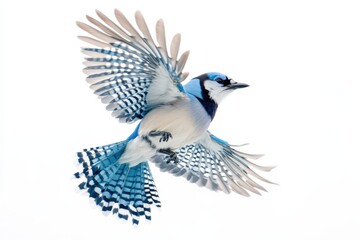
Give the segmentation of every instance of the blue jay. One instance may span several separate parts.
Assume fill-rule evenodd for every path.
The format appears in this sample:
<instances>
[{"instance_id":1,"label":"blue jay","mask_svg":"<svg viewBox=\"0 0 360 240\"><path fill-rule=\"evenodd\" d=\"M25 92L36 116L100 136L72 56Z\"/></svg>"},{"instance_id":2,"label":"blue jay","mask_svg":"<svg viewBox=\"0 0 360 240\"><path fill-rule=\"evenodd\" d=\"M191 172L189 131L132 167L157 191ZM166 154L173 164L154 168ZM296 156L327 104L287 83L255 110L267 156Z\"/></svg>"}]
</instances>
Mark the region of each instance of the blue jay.
<instances>
[{"instance_id":1,"label":"blue jay","mask_svg":"<svg viewBox=\"0 0 360 240\"><path fill-rule=\"evenodd\" d=\"M79 36L80 39L92 46L82 48L83 53L87 55L84 72L88 75L87 81L94 92L119 121L129 123L140 121L134 131L126 140L103 146L85 149L77 155L81 169L74 177L84 179L79 188L87 191L104 212L110 212L125 220L131 217L133 224L138 224L141 216L151 221L151 205L161 206L158 193L148 164L150 160L163 171L167 171L177 176L183 176L189 181L216 191L220 190L226 193L233 191L248 197L250 192L260 194L259 190L267 191L252 178L256 178L270 183L251 169L270 171L272 167L259 166L249 160L261 157L236 150L234 146L210 133L208 128L214 117L220 102L229 94L237 89L247 87L247 84L239 83L221 73L214 72L206 73L192 79L185 85L180 84L189 74L183 71L190 51L184 52L179 58L180 34L176 34L171 41L169 53L166 44L164 23L160 19L156 25L156 44L141 13L136 11L135 18L138 29L131 24L120 10L115 10L116 23L99 11L95 11L101 20L86 16L91 25L78 21L77 25L92 36Z\"/></svg>"}]
</instances>

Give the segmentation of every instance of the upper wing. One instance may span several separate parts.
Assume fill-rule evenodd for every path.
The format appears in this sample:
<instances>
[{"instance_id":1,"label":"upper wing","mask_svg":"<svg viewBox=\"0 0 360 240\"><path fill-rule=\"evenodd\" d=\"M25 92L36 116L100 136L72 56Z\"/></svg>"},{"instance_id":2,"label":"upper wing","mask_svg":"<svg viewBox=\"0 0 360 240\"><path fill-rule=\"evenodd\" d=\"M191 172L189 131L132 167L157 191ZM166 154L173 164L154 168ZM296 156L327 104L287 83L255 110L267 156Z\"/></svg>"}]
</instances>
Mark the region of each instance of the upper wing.
<instances>
[{"instance_id":1,"label":"upper wing","mask_svg":"<svg viewBox=\"0 0 360 240\"><path fill-rule=\"evenodd\" d=\"M103 102L107 104L107 109L113 111L112 115L121 121L130 123L142 118L149 110L163 104L168 104L180 98L184 97L183 89L180 83L187 77L188 73L181 73L188 57L189 52L184 52L178 60L180 41L180 34L176 34L172 39L169 55L166 46L164 23L160 19L156 25L156 36L158 44L155 44L143 17L140 12L136 12L135 17L137 25L142 35L136 30L119 10L115 10L115 16L120 26L111 20L99 11L95 11L102 22L88 16L86 17L93 26L80 22L76 22L79 27L93 36L79 36L80 39L96 47L83 47L84 54L89 55L86 58L84 72L89 75L86 80L91 84L91 87Z\"/></svg>"},{"instance_id":2,"label":"upper wing","mask_svg":"<svg viewBox=\"0 0 360 240\"><path fill-rule=\"evenodd\" d=\"M205 186L213 190L221 190L227 193L234 191L245 196L249 196L248 190L260 195L258 189L266 191L263 187L254 181L251 177L254 177L268 183L272 183L254 172L252 168L264 171L270 171L273 167L258 166L247 159L257 159L262 155L252 155L237 151L226 142L220 139L208 132L207 131L198 142L184 146L176 151L179 163L166 163L167 158L162 155L155 156L152 160L162 171L168 171L177 176L184 176L190 182L196 183L200 186Z\"/></svg>"}]
</instances>

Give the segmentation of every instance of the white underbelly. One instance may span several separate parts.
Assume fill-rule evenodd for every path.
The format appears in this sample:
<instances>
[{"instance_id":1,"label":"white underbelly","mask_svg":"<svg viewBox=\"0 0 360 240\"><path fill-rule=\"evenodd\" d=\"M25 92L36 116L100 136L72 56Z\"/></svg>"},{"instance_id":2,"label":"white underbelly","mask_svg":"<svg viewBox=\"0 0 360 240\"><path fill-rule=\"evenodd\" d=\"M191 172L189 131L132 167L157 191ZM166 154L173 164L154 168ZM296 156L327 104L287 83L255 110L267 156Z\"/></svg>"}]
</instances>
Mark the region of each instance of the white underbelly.
<instances>
[{"instance_id":1,"label":"white underbelly","mask_svg":"<svg viewBox=\"0 0 360 240\"><path fill-rule=\"evenodd\" d=\"M170 106L162 106L155 109L146 114L141 123L138 132L138 137L130 141L119 161L123 163L128 163L132 166L134 166L141 162L146 161L155 155L159 149L170 149L174 151L179 148L185 145L190 144L200 139L209 126L211 119L202 106L197 100L191 99L185 99ZM171 137L166 141L159 141L162 136L151 136L148 134L152 131L161 132L161 131L170 133Z\"/></svg>"},{"instance_id":2,"label":"white underbelly","mask_svg":"<svg viewBox=\"0 0 360 240\"><path fill-rule=\"evenodd\" d=\"M157 149L164 148L176 149L199 139L203 133L207 130L211 120L199 102L196 102L187 99L170 106L165 106L159 107L149 112L144 118L139 129L139 136L145 136L152 131L162 131L169 132L172 137L166 142L159 142L160 136L151 138L152 143L156 146Z\"/></svg>"}]
</instances>

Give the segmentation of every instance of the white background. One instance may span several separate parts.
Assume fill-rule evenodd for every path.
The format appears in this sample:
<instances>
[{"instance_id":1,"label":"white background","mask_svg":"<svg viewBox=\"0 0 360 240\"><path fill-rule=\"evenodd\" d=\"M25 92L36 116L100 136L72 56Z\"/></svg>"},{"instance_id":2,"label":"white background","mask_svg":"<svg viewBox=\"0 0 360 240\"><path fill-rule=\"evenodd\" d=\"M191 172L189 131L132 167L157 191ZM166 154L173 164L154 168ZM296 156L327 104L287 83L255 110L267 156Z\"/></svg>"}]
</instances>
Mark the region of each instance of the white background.
<instances>
[{"instance_id":1,"label":"white background","mask_svg":"<svg viewBox=\"0 0 360 240\"><path fill-rule=\"evenodd\" d=\"M1 1L0 16L1 75L0 80L0 138L0 239L195 239L360 239L360 198L359 194L360 130L359 104L360 100L360 9L356 1L170 1L52 1ZM276 182L279 186L266 185L268 192L260 196L245 198L235 194L215 193L191 184L184 179L161 173L152 165L152 170L163 205L161 210L153 209L153 220L150 225L143 220L136 229L129 223L123 223L112 216L105 216L89 203L88 198L76 191L76 181L70 177L77 170L75 152L83 148L107 144L126 138L135 126L120 125L89 90L82 69L83 56L79 51L82 44L75 36L83 33L74 23L78 20L85 20L86 13L93 16L96 8L113 17L113 8L120 8L132 21L135 10L142 11L150 26L163 17L169 38L178 31L182 33L182 50L192 50L186 68L193 77L209 71L220 71L238 81L250 84L249 88L239 90L223 102L211 127L213 133L233 143L252 143L245 149L251 152L267 154L257 163L264 165L276 165L275 170L264 176Z\"/></svg>"}]
</instances>

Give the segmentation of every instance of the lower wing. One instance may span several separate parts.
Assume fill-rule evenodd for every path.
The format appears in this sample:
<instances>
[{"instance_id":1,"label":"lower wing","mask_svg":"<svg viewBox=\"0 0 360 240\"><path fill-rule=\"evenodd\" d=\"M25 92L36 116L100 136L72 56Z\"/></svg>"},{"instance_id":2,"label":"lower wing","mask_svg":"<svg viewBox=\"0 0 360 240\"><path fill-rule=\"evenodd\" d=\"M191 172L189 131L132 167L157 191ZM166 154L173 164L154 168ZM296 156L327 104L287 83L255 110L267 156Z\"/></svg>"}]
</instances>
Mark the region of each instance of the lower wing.
<instances>
[{"instance_id":1,"label":"lower wing","mask_svg":"<svg viewBox=\"0 0 360 240\"><path fill-rule=\"evenodd\" d=\"M237 150L231 145L208 132L206 132L199 141L182 147L176 151L177 157L179 161L177 163L167 162L167 157L161 154L155 156L152 160L162 171L166 171L178 176L183 176L189 181L208 188L215 191L220 190L226 193L233 191L245 196L250 196L249 191L261 195L258 190L266 191L266 189L256 182L256 179L268 183L272 183L255 172L253 169L264 171L271 171L274 167L259 166L251 162L250 159L254 160L259 158L263 155L253 155L244 153Z\"/></svg>"}]
</instances>

